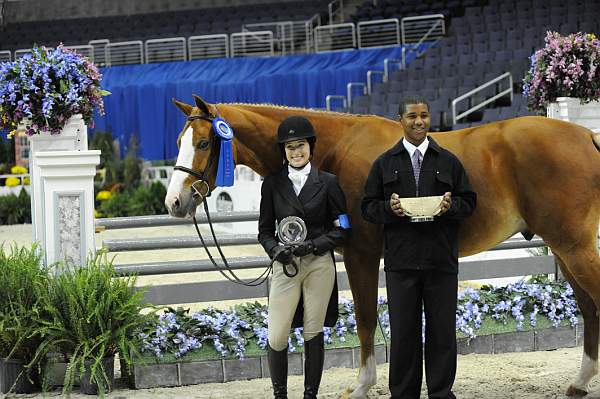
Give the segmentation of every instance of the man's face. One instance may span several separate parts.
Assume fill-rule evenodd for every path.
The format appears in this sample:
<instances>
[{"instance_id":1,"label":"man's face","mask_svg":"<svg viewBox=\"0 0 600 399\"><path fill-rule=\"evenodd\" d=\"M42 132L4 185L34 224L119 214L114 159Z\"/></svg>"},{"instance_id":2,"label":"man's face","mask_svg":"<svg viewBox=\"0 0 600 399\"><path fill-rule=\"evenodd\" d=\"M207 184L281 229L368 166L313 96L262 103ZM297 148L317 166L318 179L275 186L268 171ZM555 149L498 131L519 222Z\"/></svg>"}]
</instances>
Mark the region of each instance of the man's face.
<instances>
[{"instance_id":1,"label":"man's face","mask_svg":"<svg viewBox=\"0 0 600 399\"><path fill-rule=\"evenodd\" d=\"M402 124L404 131L406 140L416 146L422 143L428 133L430 126L430 116L428 106L425 104L410 104L405 107L404 113L400 117L400 123Z\"/></svg>"}]
</instances>

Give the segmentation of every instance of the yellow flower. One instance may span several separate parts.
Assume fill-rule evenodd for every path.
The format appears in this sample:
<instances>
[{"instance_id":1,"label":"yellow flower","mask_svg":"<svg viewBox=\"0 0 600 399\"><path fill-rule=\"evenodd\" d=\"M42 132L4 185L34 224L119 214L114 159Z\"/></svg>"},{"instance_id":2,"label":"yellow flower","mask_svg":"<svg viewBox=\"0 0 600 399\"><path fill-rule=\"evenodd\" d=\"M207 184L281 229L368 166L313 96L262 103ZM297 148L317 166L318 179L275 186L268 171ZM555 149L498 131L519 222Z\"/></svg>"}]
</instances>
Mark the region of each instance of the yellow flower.
<instances>
[{"instance_id":1,"label":"yellow flower","mask_svg":"<svg viewBox=\"0 0 600 399\"><path fill-rule=\"evenodd\" d=\"M103 216L102 215L98 210L94 209L94 216L95 218L99 218Z\"/></svg>"},{"instance_id":2,"label":"yellow flower","mask_svg":"<svg viewBox=\"0 0 600 399\"><path fill-rule=\"evenodd\" d=\"M10 131L8 135L7 136L8 139L10 139L19 131L16 129L11 131Z\"/></svg>"},{"instance_id":3,"label":"yellow flower","mask_svg":"<svg viewBox=\"0 0 600 399\"><path fill-rule=\"evenodd\" d=\"M25 177L24 180L24 185L30 185L30 179L29 177Z\"/></svg>"},{"instance_id":4,"label":"yellow flower","mask_svg":"<svg viewBox=\"0 0 600 399\"><path fill-rule=\"evenodd\" d=\"M12 187L20 185L20 179L19 179L15 177L10 177L6 179L5 184L8 187Z\"/></svg>"},{"instance_id":5,"label":"yellow flower","mask_svg":"<svg viewBox=\"0 0 600 399\"><path fill-rule=\"evenodd\" d=\"M112 197L112 193L110 191L104 190L103 191L99 191L96 196L96 199L100 201L102 201L110 199Z\"/></svg>"},{"instance_id":6,"label":"yellow flower","mask_svg":"<svg viewBox=\"0 0 600 399\"><path fill-rule=\"evenodd\" d=\"M588 33L587 36L589 40L593 40L596 39L596 35L593 33Z\"/></svg>"},{"instance_id":7,"label":"yellow flower","mask_svg":"<svg viewBox=\"0 0 600 399\"><path fill-rule=\"evenodd\" d=\"M16 165L11 168L11 174L27 174L28 172L28 170L24 167Z\"/></svg>"}]
</instances>

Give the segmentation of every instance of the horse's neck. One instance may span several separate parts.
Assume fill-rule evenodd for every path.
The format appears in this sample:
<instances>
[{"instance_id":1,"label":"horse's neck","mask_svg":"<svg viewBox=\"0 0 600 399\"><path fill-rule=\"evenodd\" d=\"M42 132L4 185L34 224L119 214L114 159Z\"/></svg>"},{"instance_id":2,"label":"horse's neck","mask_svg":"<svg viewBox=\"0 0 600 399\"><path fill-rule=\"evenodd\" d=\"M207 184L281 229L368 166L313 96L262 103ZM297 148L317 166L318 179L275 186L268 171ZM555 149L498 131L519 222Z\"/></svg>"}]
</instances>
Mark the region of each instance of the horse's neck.
<instances>
[{"instance_id":1,"label":"horse's neck","mask_svg":"<svg viewBox=\"0 0 600 399\"><path fill-rule=\"evenodd\" d=\"M283 119L292 115L303 115L310 119L318 132L318 148L316 160L317 166L337 144L351 130L346 128L350 121L351 117L343 115L338 115L322 112L310 111L297 108L289 108L273 106L251 105L233 105L223 104L218 106L219 112L233 127L236 140L237 163L246 165L263 176L273 173L281 168L281 155L276 143L277 128Z\"/></svg>"}]
</instances>

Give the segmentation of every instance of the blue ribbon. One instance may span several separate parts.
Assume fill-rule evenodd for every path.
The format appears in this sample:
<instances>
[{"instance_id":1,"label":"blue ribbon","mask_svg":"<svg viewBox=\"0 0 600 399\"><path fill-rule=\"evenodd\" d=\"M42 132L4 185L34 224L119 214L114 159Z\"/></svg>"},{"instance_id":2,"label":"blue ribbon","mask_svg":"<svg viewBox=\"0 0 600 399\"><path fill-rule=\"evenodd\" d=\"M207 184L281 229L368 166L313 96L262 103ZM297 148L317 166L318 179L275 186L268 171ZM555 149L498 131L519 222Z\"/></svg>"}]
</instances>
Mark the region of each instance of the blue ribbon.
<instances>
[{"instance_id":1,"label":"blue ribbon","mask_svg":"<svg viewBox=\"0 0 600 399\"><path fill-rule=\"evenodd\" d=\"M213 121L213 130L221 140L220 147L220 151L216 179L216 186L220 187L233 186L234 180L234 173L235 167L233 155L232 145L231 141L233 137L233 131L226 121L221 118L215 118Z\"/></svg>"}]
</instances>

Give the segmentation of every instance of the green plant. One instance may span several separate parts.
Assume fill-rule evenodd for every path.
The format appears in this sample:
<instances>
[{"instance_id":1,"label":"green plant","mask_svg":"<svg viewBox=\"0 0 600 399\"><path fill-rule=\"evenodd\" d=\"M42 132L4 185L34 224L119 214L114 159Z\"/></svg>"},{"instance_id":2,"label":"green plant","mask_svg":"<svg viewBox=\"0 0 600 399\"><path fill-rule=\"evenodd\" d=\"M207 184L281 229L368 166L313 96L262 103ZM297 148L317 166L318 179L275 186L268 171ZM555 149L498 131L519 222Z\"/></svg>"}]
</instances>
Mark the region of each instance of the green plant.
<instances>
[{"instance_id":1,"label":"green plant","mask_svg":"<svg viewBox=\"0 0 600 399\"><path fill-rule=\"evenodd\" d=\"M100 159L100 163L97 168L104 168L108 166L109 161L113 160L114 156L113 145L113 137L111 132L96 131L91 139L89 146L90 150L101 150Z\"/></svg>"},{"instance_id":2,"label":"green plant","mask_svg":"<svg viewBox=\"0 0 600 399\"><path fill-rule=\"evenodd\" d=\"M39 335L35 333L38 327L37 321L40 314L40 305L42 288L46 286L48 279L47 269L42 265L40 251L36 245L30 249L14 245L9 252L0 246L0 281L2 285L0 292L0 358L11 358L24 360L28 362L32 359L40 340Z\"/></svg>"},{"instance_id":3,"label":"green plant","mask_svg":"<svg viewBox=\"0 0 600 399\"><path fill-rule=\"evenodd\" d=\"M127 194L117 193L119 192L113 194L111 198L102 202L99 209L100 213L105 217L120 217L129 216L129 197Z\"/></svg>"},{"instance_id":4,"label":"green plant","mask_svg":"<svg viewBox=\"0 0 600 399\"><path fill-rule=\"evenodd\" d=\"M31 202L29 194L22 188L18 196L11 194L4 196L0 196L0 225L7 225L25 223L31 223Z\"/></svg>"},{"instance_id":5,"label":"green plant","mask_svg":"<svg viewBox=\"0 0 600 399\"><path fill-rule=\"evenodd\" d=\"M166 190L160 182L155 182L148 187L142 186L138 187L129 198L129 203L128 210L129 216L140 216L145 215L166 214L166 209L164 203L164 199L166 195Z\"/></svg>"},{"instance_id":6,"label":"green plant","mask_svg":"<svg viewBox=\"0 0 600 399\"><path fill-rule=\"evenodd\" d=\"M129 149L125 158L124 163L125 161L123 172L123 182L127 189L131 190L139 186L142 179L142 161L137 155L138 150L139 146L137 140L135 136L131 136L131 140L129 142Z\"/></svg>"},{"instance_id":7,"label":"green plant","mask_svg":"<svg viewBox=\"0 0 600 399\"><path fill-rule=\"evenodd\" d=\"M136 276L119 277L105 251L100 251L95 257L88 259L87 267L76 269L69 265L59 268L56 275L49 282L47 289L41 297L42 316L39 321L40 325L37 331L42 339L31 365L41 361L49 352L59 351L68 361L64 382L63 392L67 395L71 392L75 378L83 376L86 369L86 361L90 362L89 371L91 383L96 384L101 397L107 389L109 383L102 360L118 353L129 369L132 363L131 356L138 353L135 342L136 331L144 324L148 316L141 313L146 307L143 297L143 291L135 288Z\"/></svg>"}]
</instances>

